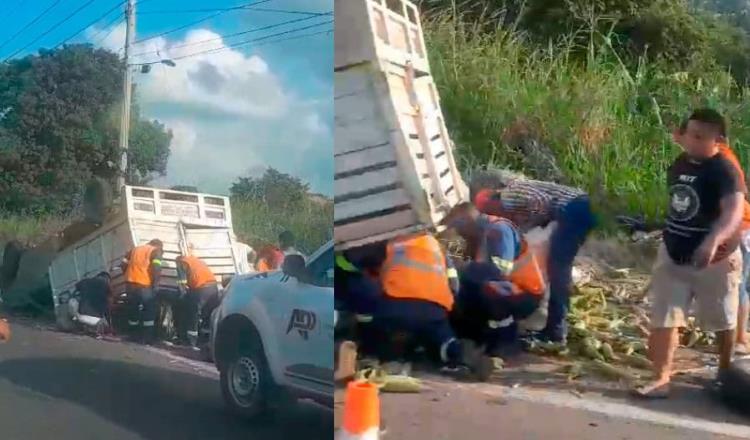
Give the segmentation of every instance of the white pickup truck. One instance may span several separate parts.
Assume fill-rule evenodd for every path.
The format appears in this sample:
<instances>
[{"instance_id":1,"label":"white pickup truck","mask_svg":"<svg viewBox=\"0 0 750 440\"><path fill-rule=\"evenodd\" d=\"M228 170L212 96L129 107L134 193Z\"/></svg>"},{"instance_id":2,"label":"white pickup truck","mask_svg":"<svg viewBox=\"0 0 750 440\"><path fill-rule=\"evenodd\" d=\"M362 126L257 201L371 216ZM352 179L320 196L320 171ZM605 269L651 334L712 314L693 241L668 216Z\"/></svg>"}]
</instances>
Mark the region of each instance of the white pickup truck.
<instances>
[{"instance_id":1,"label":"white pickup truck","mask_svg":"<svg viewBox=\"0 0 750 440\"><path fill-rule=\"evenodd\" d=\"M158 237L164 244L164 251L161 287L165 289L176 288L177 276L175 260L178 255L187 255L188 249L208 264L220 283L223 277L230 276L247 270L246 256L237 254L241 244L237 242L233 229L230 203L229 198L215 195L133 186L126 186L120 209L105 220L102 225L58 251L54 256L49 267L49 277L55 309L59 323L64 327L65 314L60 299L68 297L78 281L104 271L111 272L113 289L116 298L125 293L124 279L119 268L119 262L132 248Z\"/></svg>"},{"instance_id":2,"label":"white pickup truck","mask_svg":"<svg viewBox=\"0 0 750 440\"><path fill-rule=\"evenodd\" d=\"M211 349L214 361L220 372L222 393L226 404L233 412L246 417L254 417L290 398L308 398L328 406L333 405L334 347L334 257L333 242L328 242L309 257L306 264L301 256L293 255L287 256L283 271L235 276L227 287L221 304L212 316ZM290 260L297 258L296 271L291 270Z\"/></svg>"}]
</instances>

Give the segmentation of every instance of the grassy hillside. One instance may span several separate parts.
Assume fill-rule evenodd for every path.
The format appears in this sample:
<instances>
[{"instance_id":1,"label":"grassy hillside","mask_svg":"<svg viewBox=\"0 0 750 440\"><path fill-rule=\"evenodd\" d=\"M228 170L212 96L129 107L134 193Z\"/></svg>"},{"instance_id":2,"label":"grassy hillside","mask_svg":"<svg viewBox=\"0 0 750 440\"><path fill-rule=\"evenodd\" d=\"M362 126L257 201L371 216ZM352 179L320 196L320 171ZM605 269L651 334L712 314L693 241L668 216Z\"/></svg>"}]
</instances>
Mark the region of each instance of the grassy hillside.
<instances>
[{"instance_id":1,"label":"grassy hillside","mask_svg":"<svg viewBox=\"0 0 750 440\"><path fill-rule=\"evenodd\" d=\"M567 182L590 190L599 182L604 189L606 204L612 212L642 213L651 219L662 217L666 206L665 169L680 150L670 142L669 130L693 108L707 105L720 109L731 121L731 143L745 165L749 164L748 147L750 143L750 109L747 104L748 90L737 86L727 71L701 60L679 70L663 62L624 62L610 45L583 47L563 43L542 46L531 43L520 34L506 28L488 32L486 23L462 23L449 12L435 15L425 23L432 67L442 100L442 107L464 168L488 164L522 170L537 178L550 178L535 160L519 152L518 145L532 138L547 148Z\"/></svg>"}]
</instances>

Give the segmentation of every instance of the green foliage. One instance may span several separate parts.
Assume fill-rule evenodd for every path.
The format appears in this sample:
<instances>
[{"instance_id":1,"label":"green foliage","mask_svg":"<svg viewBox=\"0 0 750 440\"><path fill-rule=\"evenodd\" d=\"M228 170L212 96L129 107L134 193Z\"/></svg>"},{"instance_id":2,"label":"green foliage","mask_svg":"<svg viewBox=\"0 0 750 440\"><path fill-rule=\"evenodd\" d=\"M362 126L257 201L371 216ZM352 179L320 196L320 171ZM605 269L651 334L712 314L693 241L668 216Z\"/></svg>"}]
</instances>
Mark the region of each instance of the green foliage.
<instances>
[{"instance_id":1,"label":"green foliage","mask_svg":"<svg viewBox=\"0 0 750 440\"><path fill-rule=\"evenodd\" d=\"M230 190L232 201L234 225L238 235L249 244L257 248L267 244L277 244L279 234L285 230L290 230L295 236L299 249L309 253L332 238L333 226L333 201L313 196L309 192L309 184L302 182L299 178L280 172L273 168L268 168L261 177L241 177L232 185Z\"/></svg>"},{"instance_id":2,"label":"green foliage","mask_svg":"<svg viewBox=\"0 0 750 440\"><path fill-rule=\"evenodd\" d=\"M423 0L422 4L431 19L443 19L447 16L461 21L470 28L493 34L499 29L516 32L515 36L535 42L535 48L546 48L550 42L568 46L567 55L571 60L584 62L591 54L590 49L612 48L623 64L634 71L642 60L667 61L666 70L678 71L697 63L714 64L730 69L738 83L746 84L750 62L750 41L747 36L750 29L750 7L739 0L726 2L711 0L689 2L682 0L486 0L467 1L446 0Z\"/></svg>"},{"instance_id":3,"label":"green foliage","mask_svg":"<svg viewBox=\"0 0 750 440\"><path fill-rule=\"evenodd\" d=\"M487 164L512 167L542 179L548 176L536 174L533 163L516 149L512 141L520 136L535 139L550 148L558 165L569 182L593 192L601 186L604 190L603 209L611 213L645 214L648 220L660 220L666 205L665 170L680 150L670 140L670 129L696 107L708 105L718 108L733 122L731 142L744 164L750 163L748 153L750 110L745 89L738 88L730 76L715 64L704 60L694 60L679 72L666 60L647 62L642 58L633 69L623 63L612 47L591 45L584 60L570 55L576 49L564 43L539 48L512 31L499 29L489 34L484 26L471 26L445 16L425 23L433 73L439 88L442 107L461 162L465 168Z\"/></svg>"},{"instance_id":4,"label":"green foliage","mask_svg":"<svg viewBox=\"0 0 750 440\"><path fill-rule=\"evenodd\" d=\"M53 213L70 211L81 193L84 182L92 176L111 178L115 175L119 161L118 138L123 66L116 54L86 45L73 45L52 51L44 50L34 55L0 66L0 195L0 210L8 212ZM140 120L137 104L133 110L130 149L130 162L133 178L141 181L151 173L165 173L171 135L160 123Z\"/></svg>"},{"instance_id":5,"label":"green foliage","mask_svg":"<svg viewBox=\"0 0 750 440\"><path fill-rule=\"evenodd\" d=\"M309 188L309 184L303 183L299 178L280 172L273 168L267 168L262 176L258 177L241 177L230 187L230 193L233 198L244 200L262 202L267 204L274 209L283 210L293 208L307 198Z\"/></svg>"},{"instance_id":6,"label":"green foliage","mask_svg":"<svg viewBox=\"0 0 750 440\"><path fill-rule=\"evenodd\" d=\"M312 252L332 238L333 226L333 201L322 201L307 199L299 203L294 210L278 210L258 200L244 200L232 199L233 220L236 233L240 239L257 249L266 244L278 244L278 234L285 230L291 231L295 237L298 249L308 254Z\"/></svg>"}]
</instances>

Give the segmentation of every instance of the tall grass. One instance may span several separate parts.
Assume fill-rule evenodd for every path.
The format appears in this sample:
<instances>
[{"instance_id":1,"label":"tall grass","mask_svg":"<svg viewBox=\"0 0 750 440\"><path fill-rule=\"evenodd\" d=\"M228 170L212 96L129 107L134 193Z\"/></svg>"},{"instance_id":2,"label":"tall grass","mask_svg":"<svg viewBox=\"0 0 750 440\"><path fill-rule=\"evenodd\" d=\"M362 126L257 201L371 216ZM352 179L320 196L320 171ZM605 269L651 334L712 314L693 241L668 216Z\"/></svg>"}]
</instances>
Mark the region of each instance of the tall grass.
<instances>
[{"instance_id":1,"label":"tall grass","mask_svg":"<svg viewBox=\"0 0 750 440\"><path fill-rule=\"evenodd\" d=\"M313 200L305 200L295 208L279 209L262 202L244 201L232 201L232 210L234 229L239 238L257 249L264 244L277 244L279 233L285 230L291 231L294 235L299 249L308 254L315 251L318 247L332 238L333 226L333 204L329 202L321 202Z\"/></svg>"},{"instance_id":2,"label":"tall grass","mask_svg":"<svg viewBox=\"0 0 750 440\"><path fill-rule=\"evenodd\" d=\"M727 73L704 62L685 72L669 72L669 66L643 61L628 68L607 44L585 48L563 43L541 48L529 43L520 35L506 28L487 33L488 26L481 22L472 27L448 12L425 22L431 63L449 128L457 146L461 166L489 165L514 168L544 180L532 163L513 146L519 138L533 138L549 148L568 183L593 191L597 186L603 188L605 211L645 215L650 220L662 219L667 205L665 176L667 167L680 151L671 141L670 126L686 116L692 108L705 105L719 108L733 123L731 142L744 164L750 163L747 147L750 142L750 110L746 102L747 91L736 88Z\"/></svg>"},{"instance_id":3,"label":"tall grass","mask_svg":"<svg viewBox=\"0 0 750 440\"><path fill-rule=\"evenodd\" d=\"M60 231L69 223L69 219L62 217L49 216L43 217L37 217L14 215L0 215L0 245L12 240L17 240L23 245L27 247L33 246L43 241L51 235Z\"/></svg>"}]
</instances>

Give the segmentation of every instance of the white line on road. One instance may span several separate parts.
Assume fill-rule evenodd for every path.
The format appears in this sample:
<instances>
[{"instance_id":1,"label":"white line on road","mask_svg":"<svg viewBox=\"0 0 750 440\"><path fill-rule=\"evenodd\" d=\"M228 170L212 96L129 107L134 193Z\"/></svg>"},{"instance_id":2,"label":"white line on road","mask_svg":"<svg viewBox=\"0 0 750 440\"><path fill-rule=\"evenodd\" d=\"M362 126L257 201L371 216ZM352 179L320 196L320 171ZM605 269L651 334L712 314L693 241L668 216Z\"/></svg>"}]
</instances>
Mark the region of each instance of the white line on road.
<instances>
[{"instance_id":1,"label":"white line on road","mask_svg":"<svg viewBox=\"0 0 750 440\"><path fill-rule=\"evenodd\" d=\"M211 364L190 359L179 356L172 353L167 350L149 346L143 347L148 351L158 354L170 359L172 361L194 369L195 370L208 375L214 378L218 378L219 374L215 367Z\"/></svg>"},{"instance_id":2,"label":"white line on road","mask_svg":"<svg viewBox=\"0 0 750 440\"><path fill-rule=\"evenodd\" d=\"M581 410L606 415L613 418L636 420L665 426L709 433L719 435L731 436L750 439L750 426L728 423L721 423L704 420L680 414L672 414L641 408L631 405L599 399L581 399L565 393L498 386L487 387L486 385L481 388L476 387L475 389L489 395L506 397L532 403L540 403L554 406Z\"/></svg>"}]
</instances>

